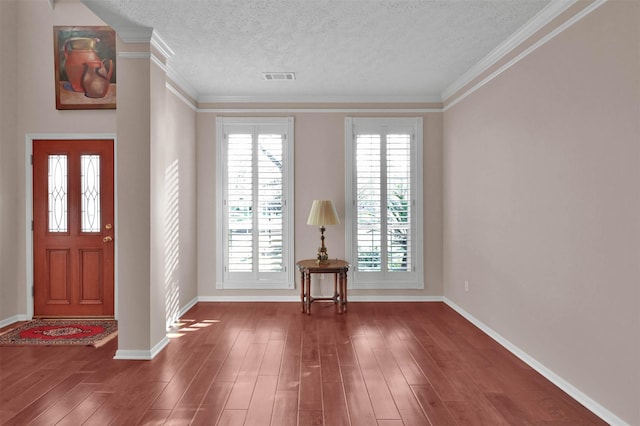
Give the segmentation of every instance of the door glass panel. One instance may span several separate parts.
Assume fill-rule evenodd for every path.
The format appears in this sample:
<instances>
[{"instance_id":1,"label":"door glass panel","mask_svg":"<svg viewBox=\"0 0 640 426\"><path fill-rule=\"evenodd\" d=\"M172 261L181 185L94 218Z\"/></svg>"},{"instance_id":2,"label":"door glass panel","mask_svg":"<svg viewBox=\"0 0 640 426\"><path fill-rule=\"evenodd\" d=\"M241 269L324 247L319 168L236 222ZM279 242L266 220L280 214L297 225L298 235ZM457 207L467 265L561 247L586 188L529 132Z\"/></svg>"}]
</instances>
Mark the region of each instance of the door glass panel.
<instances>
[{"instance_id":1,"label":"door glass panel","mask_svg":"<svg viewBox=\"0 0 640 426\"><path fill-rule=\"evenodd\" d=\"M82 232L100 232L101 225L100 221L101 217L100 204L100 155L81 155L81 228Z\"/></svg>"},{"instance_id":2,"label":"door glass panel","mask_svg":"<svg viewBox=\"0 0 640 426\"><path fill-rule=\"evenodd\" d=\"M67 155L48 155L48 232L64 233L68 231L68 192L67 187L68 183L67 174Z\"/></svg>"}]
</instances>

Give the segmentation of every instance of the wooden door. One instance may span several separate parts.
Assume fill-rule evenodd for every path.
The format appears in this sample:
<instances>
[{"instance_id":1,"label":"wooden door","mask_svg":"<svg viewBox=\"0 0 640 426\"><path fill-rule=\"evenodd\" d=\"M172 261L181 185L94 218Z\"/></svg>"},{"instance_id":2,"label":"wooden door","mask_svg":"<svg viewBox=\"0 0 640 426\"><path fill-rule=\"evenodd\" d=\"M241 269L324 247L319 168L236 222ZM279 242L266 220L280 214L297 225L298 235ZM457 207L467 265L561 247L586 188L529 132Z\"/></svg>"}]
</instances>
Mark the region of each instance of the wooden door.
<instances>
[{"instance_id":1,"label":"wooden door","mask_svg":"<svg viewBox=\"0 0 640 426\"><path fill-rule=\"evenodd\" d=\"M35 317L114 317L114 165L112 140L33 140L33 153L34 309Z\"/></svg>"}]
</instances>

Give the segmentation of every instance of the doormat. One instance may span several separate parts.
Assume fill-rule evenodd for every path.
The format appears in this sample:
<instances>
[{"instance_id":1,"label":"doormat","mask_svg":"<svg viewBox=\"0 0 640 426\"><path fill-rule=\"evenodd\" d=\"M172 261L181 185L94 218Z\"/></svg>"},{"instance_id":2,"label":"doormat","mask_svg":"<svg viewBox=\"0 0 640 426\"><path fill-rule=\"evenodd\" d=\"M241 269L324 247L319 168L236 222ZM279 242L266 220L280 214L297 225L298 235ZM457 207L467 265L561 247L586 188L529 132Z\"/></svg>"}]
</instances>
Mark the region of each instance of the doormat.
<instances>
[{"instance_id":1,"label":"doormat","mask_svg":"<svg viewBox=\"0 0 640 426\"><path fill-rule=\"evenodd\" d=\"M4 346L17 345L70 345L99 347L107 343L117 335L117 322L113 320L69 320L47 319L36 319L28 322L0 334L0 345Z\"/></svg>"}]
</instances>

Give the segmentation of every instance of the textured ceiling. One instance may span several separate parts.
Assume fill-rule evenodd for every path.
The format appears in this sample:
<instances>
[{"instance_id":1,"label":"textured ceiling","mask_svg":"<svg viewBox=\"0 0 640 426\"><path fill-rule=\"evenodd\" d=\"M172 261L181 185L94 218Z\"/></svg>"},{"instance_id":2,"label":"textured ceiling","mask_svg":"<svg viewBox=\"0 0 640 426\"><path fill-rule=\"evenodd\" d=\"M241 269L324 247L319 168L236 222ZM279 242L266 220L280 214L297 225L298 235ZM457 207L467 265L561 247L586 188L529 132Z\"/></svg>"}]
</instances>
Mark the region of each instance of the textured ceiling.
<instances>
[{"instance_id":1,"label":"textured ceiling","mask_svg":"<svg viewBox=\"0 0 640 426\"><path fill-rule=\"evenodd\" d=\"M417 100L438 100L444 90L549 4L549 0L92 0L82 0L116 30L125 21L153 29L175 53L168 63L171 71L178 75L200 99L246 98L251 99L348 99L359 100L373 98ZM296 81L263 81L262 72L295 72Z\"/></svg>"}]
</instances>

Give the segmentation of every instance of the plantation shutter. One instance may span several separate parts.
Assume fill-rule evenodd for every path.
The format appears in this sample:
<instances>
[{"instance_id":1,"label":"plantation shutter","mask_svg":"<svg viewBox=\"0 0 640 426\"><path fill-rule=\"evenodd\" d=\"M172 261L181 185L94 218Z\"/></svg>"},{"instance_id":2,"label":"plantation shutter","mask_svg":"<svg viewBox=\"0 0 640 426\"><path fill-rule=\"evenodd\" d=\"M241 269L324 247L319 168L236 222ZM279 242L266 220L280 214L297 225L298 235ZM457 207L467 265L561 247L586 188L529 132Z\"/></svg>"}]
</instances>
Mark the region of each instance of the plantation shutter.
<instances>
[{"instance_id":1,"label":"plantation shutter","mask_svg":"<svg viewBox=\"0 0 640 426\"><path fill-rule=\"evenodd\" d=\"M411 269L411 211L409 207L411 200L411 134L357 134L356 139L356 151L357 221L357 263L359 271L407 271Z\"/></svg>"},{"instance_id":2,"label":"plantation shutter","mask_svg":"<svg viewBox=\"0 0 640 426\"><path fill-rule=\"evenodd\" d=\"M290 234L290 216L287 206L287 198L293 197L292 179L287 179L291 172L288 166L289 150L287 144L289 126L274 119L264 119L244 124L240 118L228 122L222 121L224 128L222 154L223 160L221 177L223 182L221 190L223 216L222 224L219 228L222 232L223 242L219 249L224 253L221 259L224 265L223 274L218 279L218 288L293 288L293 278L288 267L292 260Z\"/></svg>"},{"instance_id":3,"label":"plantation shutter","mask_svg":"<svg viewBox=\"0 0 640 426\"><path fill-rule=\"evenodd\" d=\"M347 195L348 232L351 237L347 246L352 252L350 261L355 265L355 288L415 288L422 285L422 269L418 261L423 246L417 237L421 232L421 223L416 219L421 211L417 203L421 203L421 158L417 127L417 121L413 119L354 119L346 120L352 134L347 133L347 160L350 191Z\"/></svg>"}]
</instances>

